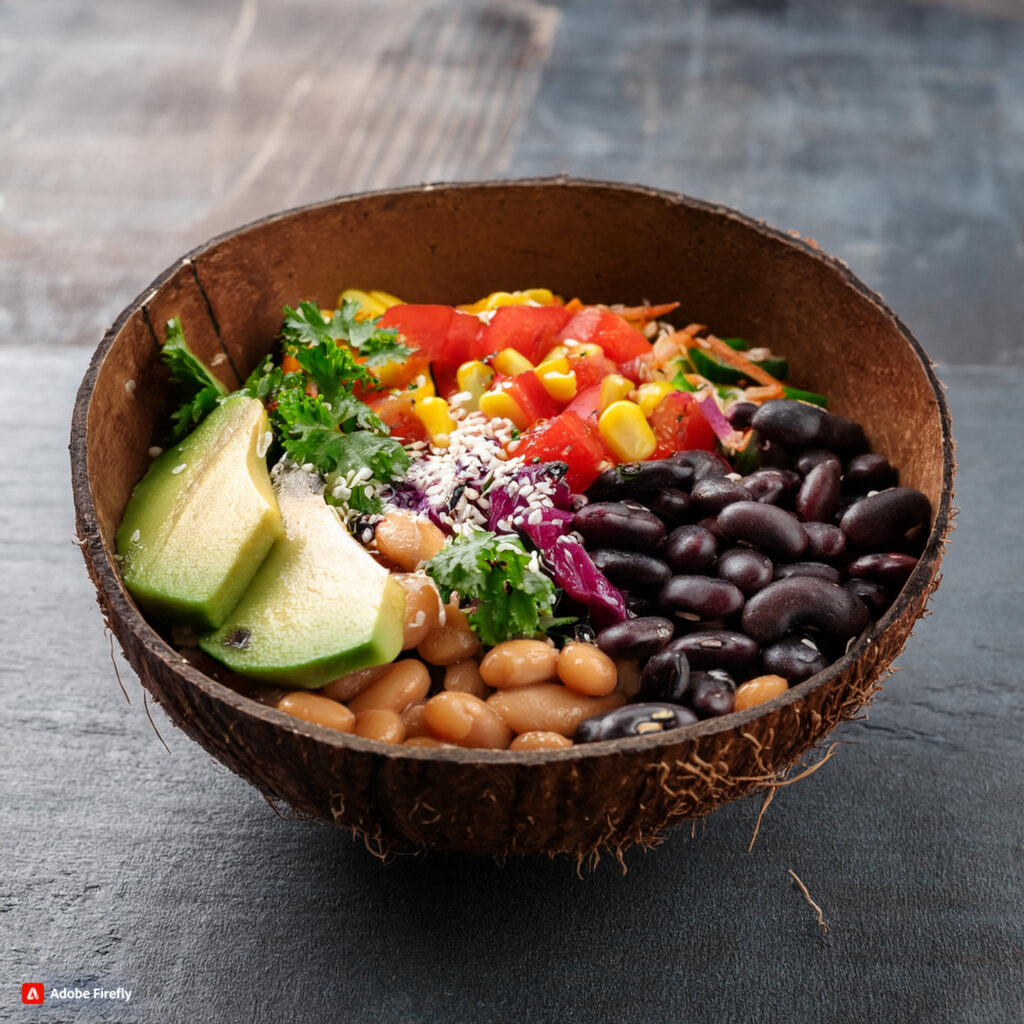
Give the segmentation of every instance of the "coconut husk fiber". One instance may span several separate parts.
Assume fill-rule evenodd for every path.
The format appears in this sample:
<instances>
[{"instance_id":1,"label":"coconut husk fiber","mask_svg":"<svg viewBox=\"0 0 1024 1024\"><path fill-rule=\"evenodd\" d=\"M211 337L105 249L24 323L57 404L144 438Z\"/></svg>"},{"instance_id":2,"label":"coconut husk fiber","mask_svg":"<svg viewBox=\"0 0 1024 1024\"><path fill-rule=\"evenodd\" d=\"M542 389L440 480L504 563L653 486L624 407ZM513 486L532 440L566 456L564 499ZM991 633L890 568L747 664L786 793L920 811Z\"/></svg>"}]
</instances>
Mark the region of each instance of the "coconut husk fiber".
<instances>
[{"instance_id":1,"label":"coconut husk fiber","mask_svg":"<svg viewBox=\"0 0 1024 1024\"><path fill-rule=\"evenodd\" d=\"M900 652L937 583L943 546L952 521L953 445L949 412L929 359L897 316L841 263L810 244L719 206L641 187L560 179L421 187L342 198L267 218L202 245L164 273L122 313L99 345L79 391L72 425L71 458L78 533L103 615L141 681L176 725L275 803L355 831L377 852L441 848L483 854L585 854L657 842L665 828L768 785L868 701ZM191 346L233 388L272 346L284 306L308 299L330 306L343 287L379 288L414 302L462 303L496 290L540 286L591 302L681 301L681 321L708 323L719 336L744 335L789 356L792 382L828 394L832 410L862 423L873 446L899 467L902 483L927 493L936 514L924 554L896 601L835 665L765 705L673 732L551 751L509 752L389 747L310 725L251 699L211 662L187 660L145 620L119 579L112 539L131 491L146 469L155 425L167 408L166 372L158 356L163 321L180 314Z\"/></svg>"}]
</instances>

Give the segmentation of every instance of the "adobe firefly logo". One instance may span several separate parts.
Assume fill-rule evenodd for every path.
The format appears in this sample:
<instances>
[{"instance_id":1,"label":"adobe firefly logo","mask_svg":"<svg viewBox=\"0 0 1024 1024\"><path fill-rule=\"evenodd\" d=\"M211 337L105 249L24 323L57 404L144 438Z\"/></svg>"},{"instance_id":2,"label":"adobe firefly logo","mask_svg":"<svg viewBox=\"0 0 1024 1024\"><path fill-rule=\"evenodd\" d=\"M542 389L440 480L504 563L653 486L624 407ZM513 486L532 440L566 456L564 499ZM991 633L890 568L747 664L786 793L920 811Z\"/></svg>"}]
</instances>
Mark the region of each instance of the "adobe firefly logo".
<instances>
[{"instance_id":1,"label":"adobe firefly logo","mask_svg":"<svg viewBox=\"0 0 1024 1024\"><path fill-rule=\"evenodd\" d=\"M22 1003L28 1005L41 1005L44 1003L45 991L42 983L23 983L22 988Z\"/></svg>"}]
</instances>

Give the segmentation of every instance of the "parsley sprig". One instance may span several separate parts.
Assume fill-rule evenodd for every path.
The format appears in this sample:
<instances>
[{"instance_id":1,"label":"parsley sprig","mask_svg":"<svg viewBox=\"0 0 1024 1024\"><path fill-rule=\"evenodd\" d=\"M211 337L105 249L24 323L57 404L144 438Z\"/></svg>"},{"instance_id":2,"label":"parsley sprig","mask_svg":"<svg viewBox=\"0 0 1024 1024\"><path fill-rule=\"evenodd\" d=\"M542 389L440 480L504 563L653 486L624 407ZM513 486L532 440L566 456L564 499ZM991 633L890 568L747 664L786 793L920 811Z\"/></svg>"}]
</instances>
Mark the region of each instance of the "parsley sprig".
<instances>
[{"instance_id":1,"label":"parsley sprig","mask_svg":"<svg viewBox=\"0 0 1024 1024\"><path fill-rule=\"evenodd\" d=\"M202 419L218 405L221 399L227 395L227 389L192 352L186 342L180 318L176 317L166 322L164 343L161 352L161 357L170 370L171 378L182 386L186 394L185 403L171 415L172 427L168 444L175 444L194 429Z\"/></svg>"},{"instance_id":2,"label":"parsley sprig","mask_svg":"<svg viewBox=\"0 0 1024 1024\"><path fill-rule=\"evenodd\" d=\"M327 318L314 303L302 302L297 310L285 306L282 333L282 350L296 360L301 370L287 373L269 357L257 367L245 385L246 392L266 403L276 437L289 457L300 464L311 464L328 479L327 499L361 512L378 512L382 506L374 492L405 473L411 460L400 442L390 437L386 424L354 393L355 384L374 385L376 380L366 367L389 361L404 360L412 350L396 341L396 331L380 329L376 320L357 320L358 304L347 301ZM367 467L372 472L370 478L354 485L351 478ZM343 496L335 500L332 491L341 482Z\"/></svg>"},{"instance_id":3,"label":"parsley sprig","mask_svg":"<svg viewBox=\"0 0 1024 1024\"><path fill-rule=\"evenodd\" d=\"M555 589L552 580L540 570L537 557L527 552L519 538L485 531L476 531L454 537L425 567L425 571L436 583L445 602L450 601L453 591L459 594L461 603L474 602L466 618L484 645L492 646L513 637L534 635L538 630L541 617L550 613L554 605Z\"/></svg>"}]
</instances>

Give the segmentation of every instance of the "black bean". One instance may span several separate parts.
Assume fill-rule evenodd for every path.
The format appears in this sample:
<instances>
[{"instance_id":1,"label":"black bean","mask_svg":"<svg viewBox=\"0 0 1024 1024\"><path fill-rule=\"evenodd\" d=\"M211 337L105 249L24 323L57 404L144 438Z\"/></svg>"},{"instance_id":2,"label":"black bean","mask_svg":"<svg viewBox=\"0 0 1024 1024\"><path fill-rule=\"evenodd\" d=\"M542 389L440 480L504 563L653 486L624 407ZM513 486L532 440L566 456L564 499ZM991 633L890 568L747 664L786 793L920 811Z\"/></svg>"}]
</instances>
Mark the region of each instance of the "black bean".
<instances>
[{"instance_id":1,"label":"black bean","mask_svg":"<svg viewBox=\"0 0 1024 1024\"><path fill-rule=\"evenodd\" d=\"M762 548L770 554L789 559L795 558L802 554L808 543L807 534L794 515L776 506L757 502L738 502L728 506L717 515L718 525L724 536L734 540L743 540Z\"/></svg>"},{"instance_id":2,"label":"black bean","mask_svg":"<svg viewBox=\"0 0 1024 1024\"><path fill-rule=\"evenodd\" d=\"M852 495L865 494L873 490L879 491L894 486L898 480L898 475L884 455L873 453L864 453L852 457L848 462L842 483L843 492Z\"/></svg>"},{"instance_id":3,"label":"black bean","mask_svg":"<svg viewBox=\"0 0 1024 1024\"><path fill-rule=\"evenodd\" d=\"M663 585L658 599L662 607L698 616L702 620L726 618L740 611L744 604L744 595L735 585L724 580L694 575L680 575L673 577Z\"/></svg>"},{"instance_id":4,"label":"black bean","mask_svg":"<svg viewBox=\"0 0 1024 1024\"><path fill-rule=\"evenodd\" d=\"M825 461L812 468L806 476L797 494L795 501L795 508L798 518L803 521L830 522L838 509L840 497L841 468L838 461Z\"/></svg>"},{"instance_id":5,"label":"black bean","mask_svg":"<svg viewBox=\"0 0 1024 1024\"><path fill-rule=\"evenodd\" d=\"M668 536L661 554L676 573L696 573L708 569L715 562L718 546L715 536L705 528L697 525L686 525L673 530Z\"/></svg>"},{"instance_id":6,"label":"black bean","mask_svg":"<svg viewBox=\"0 0 1024 1024\"><path fill-rule=\"evenodd\" d=\"M750 598L743 611L742 626L744 631L761 644L771 643L802 627L819 628L832 635L843 639L857 635L868 624L868 613L863 603L839 585L811 577L800 576L774 582Z\"/></svg>"},{"instance_id":7,"label":"black bean","mask_svg":"<svg viewBox=\"0 0 1024 1024\"><path fill-rule=\"evenodd\" d=\"M686 654L677 650L663 649L648 659L642 671L639 698L644 701L659 701L677 704L682 702L689 683L690 669Z\"/></svg>"},{"instance_id":8,"label":"black bean","mask_svg":"<svg viewBox=\"0 0 1024 1024\"><path fill-rule=\"evenodd\" d=\"M700 481L695 484L691 493L694 508L702 515L715 514L728 505L737 501L752 501L752 495L740 482L724 477L711 477Z\"/></svg>"},{"instance_id":9,"label":"black bean","mask_svg":"<svg viewBox=\"0 0 1024 1024\"><path fill-rule=\"evenodd\" d=\"M786 579L794 577L812 577L839 584L842 578L841 574L838 569L823 563L806 561L783 564L776 567L774 573L774 579Z\"/></svg>"},{"instance_id":10,"label":"black bean","mask_svg":"<svg viewBox=\"0 0 1024 1024\"><path fill-rule=\"evenodd\" d=\"M714 669L709 671L696 671L691 673L686 701L700 719L730 714L734 710L736 683L728 673L720 669Z\"/></svg>"},{"instance_id":11,"label":"black bean","mask_svg":"<svg viewBox=\"0 0 1024 1024\"><path fill-rule=\"evenodd\" d=\"M864 498L850 506L843 515L839 525L850 542L862 548L872 548L885 545L901 537L913 528L928 523L931 515L930 501L923 493L915 489L903 487L895 487Z\"/></svg>"},{"instance_id":12,"label":"black bean","mask_svg":"<svg viewBox=\"0 0 1024 1024\"><path fill-rule=\"evenodd\" d=\"M814 560L825 559L831 559L839 557L845 549L845 536L837 525L817 522L805 522L803 527L808 537L808 544L805 554Z\"/></svg>"},{"instance_id":13,"label":"black bean","mask_svg":"<svg viewBox=\"0 0 1024 1024\"><path fill-rule=\"evenodd\" d=\"M696 525L708 531L715 539L717 544L721 545L726 539L719 528L717 516L711 515L699 520Z\"/></svg>"},{"instance_id":14,"label":"black bean","mask_svg":"<svg viewBox=\"0 0 1024 1024\"><path fill-rule=\"evenodd\" d=\"M759 437L758 448L760 467L766 468L792 470L795 462L793 450L785 445Z\"/></svg>"},{"instance_id":15,"label":"black bean","mask_svg":"<svg viewBox=\"0 0 1024 1024\"><path fill-rule=\"evenodd\" d=\"M660 518L668 528L674 528L685 521L690 511L691 501L689 494L679 488L668 487L648 497L648 503L650 510Z\"/></svg>"},{"instance_id":16,"label":"black bean","mask_svg":"<svg viewBox=\"0 0 1024 1024\"><path fill-rule=\"evenodd\" d=\"M828 667L830 661L809 638L801 636L790 636L765 647L761 653L761 662L764 673L782 676L792 685L803 681Z\"/></svg>"},{"instance_id":17,"label":"black bean","mask_svg":"<svg viewBox=\"0 0 1024 1024\"><path fill-rule=\"evenodd\" d=\"M733 404L729 409L726 416L731 426L737 430L745 430L750 427L751 421L758 407L755 403L741 401Z\"/></svg>"},{"instance_id":18,"label":"black bean","mask_svg":"<svg viewBox=\"0 0 1024 1024\"><path fill-rule=\"evenodd\" d=\"M745 668L757 659L760 648L756 641L742 633L721 629L701 629L673 639L667 648L685 653L693 669L706 669L719 668L735 671Z\"/></svg>"},{"instance_id":19,"label":"black bean","mask_svg":"<svg viewBox=\"0 0 1024 1024\"><path fill-rule=\"evenodd\" d=\"M801 479L798 473L787 469L760 469L744 477L741 481L750 493L753 499L765 503L776 505L784 504L792 492L799 486Z\"/></svg>"},{"instance_id":20,"label":"black bean","mask_svg":"<svg viewBox=\"0 0 1024 1024\"><path fill-rule=\"evenodd\" d=\"M588 552L595 565L609 580L618 585L632 588L657 585L663 583L673 574L666 563L652 556L634 551L624 551L613 549L595 549Z\"/></svg>"},{"instance_id":21,"label":"black bean","mask_svg":"<svg viewBox=\"0 0 1024 1024\"><path fill-rule=\"evenodd\" d=\"M824 462L834 462L838 465L842 465L836 452L826 449L809 449L800 454L796 462L796 469L805 476L816 466Z\"/></svg>"},{"instance_id":22,"label":"black bean","mask_svg":"<svg viewBox=\"0 0 1024 1024\"><path fill-rule=\"evenodd\" d=\"M899 553L869 553L857 557L848 564L848 570L851 576L870 579L879 583L892 586L901 586L913 571L919 560L912 556Z\"/></svg>"},{"instance_id":23,"label":"black bean","mask_svg":"<svg viewBox=\"0 0 1024 1024\"><path fill-rule=\"evenodd\" d=\"M879 619L891 603L886 590L880 585L865 579L855 579L845 581L843 587L860 599L864 603L873 619Z\"/></svg>"},{"instance_id":24,"label":"black bean","mask_svg":"<svg viewBox=\"0 0 1024 1024\"><path fill-rule=\"evenodd\" d=\"M716 566L716 573L718 577L731 583L741 590L745 596L749 596L766 586L773 580L774 563L766 556L749 548L736 547L727 550L719 556Z\"/></svg>"},{"instance_id":25,"label":"black bean","mask_svg":"<svg viewBox=\"0 0 1024 1024\"><path fill-rule=\"evenodd\" d=\"M696 715L689 709L675 704L646 702L642 703L628 704L608 712L585 720L578 726L573 738L576 744L642 735L679 728L697 722Z\"/></svg>"},{"instance_id":26,"label":"black bean","mask_svg":"<svg viewBox=\"0 0 1024 1024\"><path fill-rule=\"evenodd\" d=\"M668 619L658 616L644 616L616 623L603 629L597 636L597 645L603 652L616 659L643 659L651 656L664 647L674 634L674 624Z\"/></svg>"},{"instance_id":27,"label":"black bean","mask_svg":"<svg viewBox=\"0 0 1024 1024\"><path fill-rule=\"evenodd\" d=\"M858 424L830 413L821 407L802 402L785 399L766 401L754 416L751 424L761 437L770 442L802 448L826 448L844 451L862 448L866 444L863 430Z\"/></svg>"},{"instance_id":28,"label":"black bean","mask_svg":"<svg viewBox=\"0 0 1024 1024\"><path fill-rule=\"evenodd\" d=\"M660 610L655 599L647 596L623 591L623 597L627 612L634 618L653 616Z\"/></svg>"},{"instance_id":29,"label":"black bean","mask_svg":"<svg viewBox=\"0 0 1024 1024\"><path fill-rule=\"evenodd\" d=\"M676 487L689 484L692 479L692 470L666 459L652 461L624 463L602 471L587 490L588 496L595 501L612 501L639 495L645 495L659 491L666 487Z\"/></svg>"},{"instance_id":30,"label":"black bean","mask_svg":"<svg viewBox=\"0 0 1024 1024\"><path fill-rule=\"evenodd\" d=\"M668 456L667 460L677 465L689 468L693 473L691 485L708 477L723 476L731 472L732 468L727 461L715 453L697 449L678 452ZM678 483L674 486L685 486Z\"/></svg>"},{"instance_id":31,"label":"black bean","mask_svg":"<svg viewBox=\"0 0 1024 1024\"><path fill-rule=\"evenodd\" d=\"M643 506L633 502L599 502L589 504L576 513L573 522L573 528L582 535L588 545L651 551L660 545L666 534L665 525L659 518Z\"/></svg>"}]
</instances>

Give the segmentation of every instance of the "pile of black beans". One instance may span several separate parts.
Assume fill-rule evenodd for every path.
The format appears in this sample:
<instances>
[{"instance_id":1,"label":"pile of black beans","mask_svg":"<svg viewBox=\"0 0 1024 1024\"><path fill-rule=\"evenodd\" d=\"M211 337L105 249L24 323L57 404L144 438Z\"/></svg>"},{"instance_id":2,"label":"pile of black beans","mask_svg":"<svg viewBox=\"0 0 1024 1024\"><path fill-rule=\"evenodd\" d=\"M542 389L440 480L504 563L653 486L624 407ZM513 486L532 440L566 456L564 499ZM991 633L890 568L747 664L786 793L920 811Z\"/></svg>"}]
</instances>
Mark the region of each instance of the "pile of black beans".
<instances>
[{"instance_id":1,"label":"pile of black beans","mask_svg":"<svg viewBox=\"0 0 1024 1024\"><path fill-rule=\"evenodd\" d=\"M758 676L777 675L794 685L821 671L843 654L850 642L885 611L914 568L928 535L932 507L919 490L897 486L897 474L883 455L869 452L862 427L816 406L788 399L756 406L744 403L731 409L730 420L737 429L754 428L760 468L741 478L723 457L707 451L683 451L662 460L621 465L601 473L587 493L588 503L577 512L574 523L596 565L624 593L630 618L597 633L597 646L617 660L637 661L641 671L639 690L628 705L582 723L574 739L583 742L661 731L733 711L735 687Z\"/></svg>"}]
</instances>

